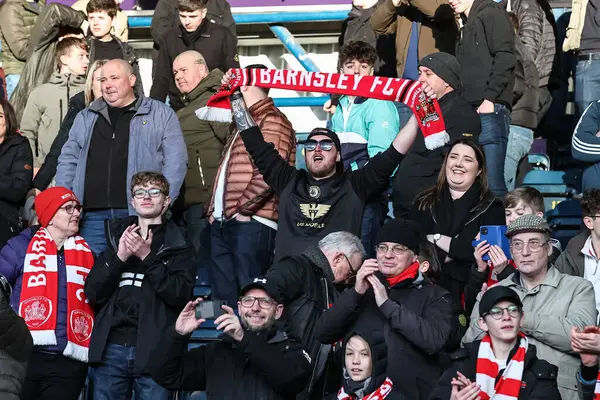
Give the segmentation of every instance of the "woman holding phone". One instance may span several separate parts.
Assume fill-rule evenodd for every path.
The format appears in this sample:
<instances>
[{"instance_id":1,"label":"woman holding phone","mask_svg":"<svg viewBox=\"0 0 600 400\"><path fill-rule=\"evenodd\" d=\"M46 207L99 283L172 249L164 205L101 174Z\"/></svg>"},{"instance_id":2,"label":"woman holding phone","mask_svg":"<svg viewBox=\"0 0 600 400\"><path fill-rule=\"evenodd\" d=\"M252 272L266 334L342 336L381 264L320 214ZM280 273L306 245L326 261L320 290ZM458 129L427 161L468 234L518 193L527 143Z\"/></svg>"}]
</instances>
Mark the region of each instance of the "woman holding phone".
<instances>
[{"instance_id":1,"label":"woman holding phone","mask_svg":"<svg viewBox=\"0 0 600 400\"><path fill-rule=\"evenodd\" d=\"M455 142L445 157L436 185L428 188L418 196L408 217L421 226L429 241L437 247L439 257L442 262L441 276L437 283L449 291L457 303L463 303L462 294L471 272L471 267L475 262L472 244L482 225L504 225L505 221L504 209L501 201L495 198L489 188L484 152L479 144L472 140L464 139Z\"/></svg>"}]
</instances>

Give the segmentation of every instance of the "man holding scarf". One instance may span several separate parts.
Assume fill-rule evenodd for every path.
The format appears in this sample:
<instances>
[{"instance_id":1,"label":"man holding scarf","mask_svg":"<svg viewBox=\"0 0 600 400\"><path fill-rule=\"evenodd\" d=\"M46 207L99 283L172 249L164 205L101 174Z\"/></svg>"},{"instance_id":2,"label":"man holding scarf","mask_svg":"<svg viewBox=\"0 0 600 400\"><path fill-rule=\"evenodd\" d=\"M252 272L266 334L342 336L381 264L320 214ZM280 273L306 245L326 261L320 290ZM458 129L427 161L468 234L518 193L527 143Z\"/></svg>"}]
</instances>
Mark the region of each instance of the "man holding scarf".
<instances>
[{"instance_id":1,"label":"man holding scarf","mask_svg":"<svg viewBox=\"0 0 600 400\"><path fill-rule=\"evenodd\" d=\"M376 259L367 259L358 271L355 285L340 296L329 310L325 311L314 328L315 336L323 343L335 343L359 326L370 326L374 329L383 329L389 353L395 355L388 358L387 375L394 384L392 392L387 399L426 399L437 381L440 371L438 355L444 348L451 333L453 312L449 293L426 279L419 270L418 256L421 236L418 226L410 220L395 219L388 222L381 228L376 247Z\"/></svg>"},{"instance_id":2,"label":"man holding scarf","mask_svg":"<svg viewBox=\"0 0 600 400\"><path fill-rule=\"evenodd\" d=\"M453 363L440 379L438 386L430 398L431 400L462 399L522 399L532 400L536 399L553 400L561 399L557 384L558 368L544 360L537 359L536 348L521 331L524 319L522 302L516 292L504 286L495 286L485 292L479 304L479 318L477 322L480 328L486 332L482 340L467 344L464 348L457 351L451 357Z\"/></svg>"},{"instance_id":3,"label":"man holding scarf","mask_svg":"<svg viewBox=\"0 0 600 400\"><path fill-rule=\"evenodd\" d=\"M93 313L83 290L85 280L94 263L93 254L84 239L78 235L81 206L74 193L66 188L57 186L41 192L35 199L35 209L40 225L28 228L10 240L0 253L0 272L14 288L11 297L11 306L25 321L33 339L34 351L29 360L27 374L21 397L24 400L77 400L84 385L87 372L88 351L92 329L94 324Z\"/></svg>"},{"instance_id":4,"label":"man holding scarf","mask_svg":"<svg viewBox=\"0 0 600 400\"><path fill-rule=\"evenodd\" d=\"M355 171L344 170L340 141L335 132L324 128L315 128L309 135L304 145L306 166L308 170L297 170L286 161L275 149L274 145L265 141L260 129L253 120L244 101L238 91L231 96L232 113L247 150L266 183L270 186L279 198L279 218L275 249L275 259L279 260L286 256L301 254L306 249L317 244L320 239L333 232L346 231L359 236L362 220L362 215L367 199L387 186L394 171L414 142L418 131L418 124L414 115L396 136L389 148L373 157L366 166ZM232 72L227 72L222 83L226 84L232 77Z\"/></svg>"}]
</instances>

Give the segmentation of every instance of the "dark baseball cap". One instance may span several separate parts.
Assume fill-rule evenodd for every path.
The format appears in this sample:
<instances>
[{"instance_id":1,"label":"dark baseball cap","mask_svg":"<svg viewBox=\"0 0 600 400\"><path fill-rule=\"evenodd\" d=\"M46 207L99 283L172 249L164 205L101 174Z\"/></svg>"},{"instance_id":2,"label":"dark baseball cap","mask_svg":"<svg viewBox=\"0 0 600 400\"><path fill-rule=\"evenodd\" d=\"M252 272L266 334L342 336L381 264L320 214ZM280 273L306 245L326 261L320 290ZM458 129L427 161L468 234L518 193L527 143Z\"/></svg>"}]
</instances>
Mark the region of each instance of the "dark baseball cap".
<instances>
[{"instance_id":1,"label":"dark baseball cap","mask_svg":"<svg viewBox=\"0 0 600 400\"><path fill-rule=\"evenodd\" d=\"M508 301L522 308L523 305L517 293L513 290L509 288L504 286L497 285L485 291L482 297L479 304L479 315L483 316L489 312L495 305L502 301Z\"/></svg>"},{"instance_id":2,"label":"dark baseball cap","mask_svg":"<svg viewBox=\"0 0 600 400\"><path fill-rule=\"evenodd\" d=\"M253 289L261 289L265 291L268 295L278 303L281 303L281 298L280 300L279 292L274 284L270 283L265 277L258 277L253 279L253 281L244 286L240 291L239 296L241 297L245 295L249 291Z\"/></svg>"}]
</instances>

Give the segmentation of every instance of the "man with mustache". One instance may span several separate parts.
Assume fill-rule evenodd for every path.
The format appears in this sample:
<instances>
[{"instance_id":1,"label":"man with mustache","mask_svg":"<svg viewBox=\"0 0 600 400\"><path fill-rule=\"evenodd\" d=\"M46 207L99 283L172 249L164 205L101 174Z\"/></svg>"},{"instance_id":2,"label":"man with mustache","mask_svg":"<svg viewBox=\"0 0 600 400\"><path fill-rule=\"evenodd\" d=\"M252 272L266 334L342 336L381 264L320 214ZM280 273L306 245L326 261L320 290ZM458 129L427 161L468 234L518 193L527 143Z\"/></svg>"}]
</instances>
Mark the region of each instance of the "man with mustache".
<instances>
[{"instance_id":1,"label":"man with mustache","mask_svg":"<svg viewBox=\"0 0 600 400\"><path fill-rule=\"evenodd\" d=\"M301 254L307 248L315 245L330 232L345 231L359 236L365 203L373 194L381 191L387 187L392 174L412 145L418 132L418 125L416 119L413 115L403 129L397 134L389 148L371 158L368 164L356 171L344 170L344 165L342 160L340 139L335 132L324 128L314 128L304 143L304 151L306 170L298 170L289 164L276 150L273 144L265 141L260 128L256 124L240 94L234 93L232 97L233 115L247 150L266 183L270 186L279 198L279 218L275 249L275 259L279 260L286 256ZM227 83L231 77L231 72L228 72L221 83Z\"/></svg>"},{"instance_id":2,"label":"man with mustache","mask_svg":"<svg viewBox=\"0 0 600 400\"><path fill-rule=\"evenodd\" d=\"M277 291L267 278L257 278L241 290L238 302L238 317L230 306L221 306L226 313L217 317L213 324L224 333L221 340L187 351L188 335L207 321L195 317L195 306L201 302L201 298L189 302L180 314L174 326L165 333L160 345L153 354L152 375L155 380L169 389L207 391L207 400L273 400L294 399L307 383L311 373L311 360L302 346L277 327L277 321L282 316L284 307L276 296Z\"/></svg>"}]
</instances>

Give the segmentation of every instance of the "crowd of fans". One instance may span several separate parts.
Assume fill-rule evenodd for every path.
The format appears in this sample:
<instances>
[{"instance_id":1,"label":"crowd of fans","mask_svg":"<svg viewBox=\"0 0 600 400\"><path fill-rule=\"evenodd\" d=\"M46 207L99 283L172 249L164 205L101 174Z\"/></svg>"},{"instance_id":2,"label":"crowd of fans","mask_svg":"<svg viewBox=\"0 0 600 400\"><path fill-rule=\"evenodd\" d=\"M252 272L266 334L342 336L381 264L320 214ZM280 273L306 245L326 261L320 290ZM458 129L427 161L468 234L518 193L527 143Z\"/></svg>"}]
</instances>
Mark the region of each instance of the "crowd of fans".
<instances>
[{"instance_id":1,"label":"crowd of fans","mask_svg":"<svg viewBox=\"0 0 600 400\"><path fill-rule=\"evenodd\" d=\"M316 127L300 145L292 123L275 105L266 87L243 86L231 96L233 121L215 121L197 112L234 77L230 69L240 67L235 26L226 0L159 0L153 19L153 84L145 97L135 51L128 43L127 21L116 0L80 0L71 7L39 1L3 0L0 13L0 397L8 399L104 399L173 399L177 391L204 391L208 399L442 399L447 400L536 399L592 400L599 397L600 227L600 86L593 71L600 56L600 26L595 18L596 0L575 3L565 42L559 43L554 18L547 0L456 0L433 2L418 0L355 0L340 37L339 72L363 77L374 75L420 81L425 98L438 103L450 142L429 150L412 110L404 103L347 95L334 95L323 108L331 115L326 127ZM532 187L517 187L517 172L549 111L553 90L560 85L559 61L565 50L577 54L575 101L581 118L572 135L573 156L589 164L583 176L582 229L563 250L545 219L544 195ZM219 332L218 339L189 350L190 334L210 326ZM208 279L211 296L193 298L196 283ZM302 146L306 169L296 169L297 146Z\"/></svg>"}]
</instances>

